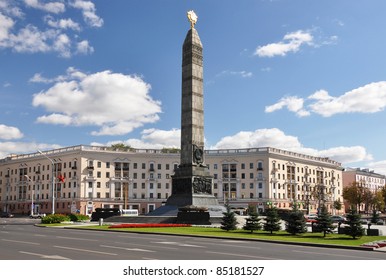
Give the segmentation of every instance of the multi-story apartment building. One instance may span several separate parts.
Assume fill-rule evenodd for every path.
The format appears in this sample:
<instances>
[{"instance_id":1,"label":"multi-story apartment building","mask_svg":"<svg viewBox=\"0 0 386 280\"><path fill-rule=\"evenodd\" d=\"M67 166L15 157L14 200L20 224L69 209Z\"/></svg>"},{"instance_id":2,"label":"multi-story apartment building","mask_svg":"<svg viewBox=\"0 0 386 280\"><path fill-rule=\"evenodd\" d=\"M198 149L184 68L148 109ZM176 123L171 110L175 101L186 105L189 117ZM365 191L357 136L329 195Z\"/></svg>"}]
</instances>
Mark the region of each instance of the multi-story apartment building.
<instances>
[{"instance_id":1,"label":"multi-story apartment building","mask_svg":"<svg viewBox=\"0 0 386 280\"><path fill-rule=\"evenodd\" d=\"M357 168L345 168L343 172L343 187L352 186L350 185L355 184L365 189L369 190L373 193L375 193L386 186L386 176L381 174L375 173L373 170ZM359 205L359 211L365 211L365 205ZM346 209L350 209L350 205L345 205Z\"/></svg>"},{"instance_id":2,"label":"multi-story apartment building","mask_svg":"<svg viewBox=\"0 0 386 280\"><path fill-rule=\"evenodd\" d=\"M81 145L30 154L12 155L0 161L0 210L28 214L34 204L34 212L47 213L64 213L77 212L89 215L97 207L133 208L144 214L152 211L162 205L171 194L172 177L180 159L180 154L168 149L157 150L130 149L126 151L118 151L108 147L88 146ZM342 201L342 168L340 163L327 158L315 157L274 148L255 148L250 149L210 150L205 151L206 163L213 178L213 193L222 204L228 199L234 208L244 209L249 205L255 205L261 212L271 203L282 209L290 209L293 202L306 212L315 212L322 201L333 213L333 201L338 200Z\"/></svg>"}]
</instances>

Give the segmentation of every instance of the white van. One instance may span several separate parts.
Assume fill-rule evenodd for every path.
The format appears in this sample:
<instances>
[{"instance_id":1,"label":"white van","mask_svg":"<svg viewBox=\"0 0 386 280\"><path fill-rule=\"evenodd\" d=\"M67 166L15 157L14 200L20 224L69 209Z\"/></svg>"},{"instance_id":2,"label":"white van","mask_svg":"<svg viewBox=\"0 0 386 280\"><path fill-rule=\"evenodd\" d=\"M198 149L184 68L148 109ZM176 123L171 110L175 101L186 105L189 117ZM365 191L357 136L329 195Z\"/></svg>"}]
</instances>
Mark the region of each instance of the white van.
<instances>
[{"instance_id":1,"label":"white van","mask_svg":"<svg viewBox=\"0 0 386 280\"><path fill-rule=\"evenodd\" d=\"M138 216L139 214L138 210L136 209L122 209L121 212L121 216Z\"/></svg>"}]
</instances>

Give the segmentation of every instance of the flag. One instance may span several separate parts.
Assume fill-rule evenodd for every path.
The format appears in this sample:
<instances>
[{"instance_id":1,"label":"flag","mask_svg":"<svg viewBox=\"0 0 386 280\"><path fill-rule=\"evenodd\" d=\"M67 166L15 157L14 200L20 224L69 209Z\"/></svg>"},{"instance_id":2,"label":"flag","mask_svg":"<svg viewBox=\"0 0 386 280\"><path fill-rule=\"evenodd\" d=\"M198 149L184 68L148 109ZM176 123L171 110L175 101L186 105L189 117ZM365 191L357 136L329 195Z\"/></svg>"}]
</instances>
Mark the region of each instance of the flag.
<instances>
[{"instance_id":1,"label":"flag","mask_svg":"<svg viewBox=\"0 0 386 280\"><path fill-rule=\"evenodd\" d=\"M60 174L57 178L59 181L60 182L65 182L65 177L64 176Z\"/></svg>"}]
</instances>

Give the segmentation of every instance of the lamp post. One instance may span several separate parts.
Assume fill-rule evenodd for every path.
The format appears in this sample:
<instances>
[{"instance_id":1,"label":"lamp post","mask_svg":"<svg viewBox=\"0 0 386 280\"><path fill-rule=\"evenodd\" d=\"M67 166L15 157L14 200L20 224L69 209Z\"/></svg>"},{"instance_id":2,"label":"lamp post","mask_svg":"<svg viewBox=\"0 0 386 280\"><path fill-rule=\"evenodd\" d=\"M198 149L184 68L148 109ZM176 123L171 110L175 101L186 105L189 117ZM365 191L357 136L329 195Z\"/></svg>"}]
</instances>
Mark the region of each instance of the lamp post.
<instances>
[{"instance_id":1,"label":"lamp post","mask_svg":"<svg viewBox=\"0 0 386 280\"><path fill-rule=\"evenodd\" d=\"M31 215L35 214L34 213L34 203L33 199L34 195L33 187L32 185L31 192ZM26 177L28 181L32 182L32 181L28 175L24 175L25 179Z\"/></svg>"},{"instance_id":2,"label":"lamp post","mask_svg":"<svg viewBox=\"0 0 386 280\"><path fill-rule=\"evenodd\" d=\"M43 153L42 151L38 150L38 152L50 161L52 165L52 177L51 175L52 182L51 180L52 188L52 214L55 214L55 186L54 170L54 166L55 164L53 160L44 154Z\"/></svg>"}]
</instances>

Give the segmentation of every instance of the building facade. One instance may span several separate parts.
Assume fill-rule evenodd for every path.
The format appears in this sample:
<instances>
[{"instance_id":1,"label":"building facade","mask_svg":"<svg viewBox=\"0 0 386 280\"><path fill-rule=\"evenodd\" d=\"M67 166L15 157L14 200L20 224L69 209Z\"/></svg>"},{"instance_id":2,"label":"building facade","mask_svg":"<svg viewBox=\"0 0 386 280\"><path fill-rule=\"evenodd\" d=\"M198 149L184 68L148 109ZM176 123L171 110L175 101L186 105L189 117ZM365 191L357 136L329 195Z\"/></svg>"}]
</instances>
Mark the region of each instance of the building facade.
<instances>
[{"instance_id":1,"label":"building facade","mask_svg":"<svg viewBox=\"0 0 386 280\"><path fill-rule=\"evenodd\" d=\"M126 151L114 150L110 147L88 146L81 145L30 154L12 155L0 161L0 210L19 214L29 214L32 208L35 213L65 213L76 212L90 215L97 207L112 207L124 209L138 209L141 214L146 214L163 205L172 192L171 179L175 169L179 166L180 155L178 151L169 149L157 150L130 149ZM342 201L342 168L340 163L327 158L315 157L274 148L265 148L216 150L205 150L206 163L213 178L213 193L220 203L224 203L228 200L232 207L242 212L250 205L254 205L261 211L273 204L282 209L290 209L295 202L306 213L315 213L321 203L325 204L331 213L334 213L333 202L337 200Z\"/></svg>"},{"instance_id":2,"label":"building facade","mask_svg":"<svg viewBox=\"0 0 386 280\"><path fill-rule=\"evenodd\" d=\"M374 194L379 191L386 186L386 176L381 174L375 173L373 170L357 168L345 168L343 172L343 187L351 186L354 184L364 189L370 190ZM367 210L365 204L359 205L359 212L366 212ZM345 207L347 211L350 207L350 205L346 203Z\"/></svg>"}]
</instances>

